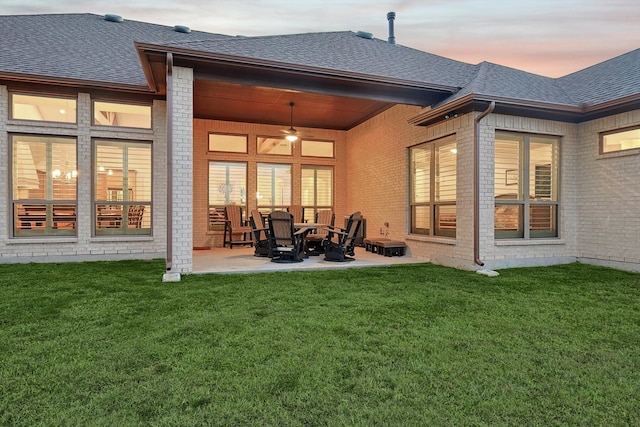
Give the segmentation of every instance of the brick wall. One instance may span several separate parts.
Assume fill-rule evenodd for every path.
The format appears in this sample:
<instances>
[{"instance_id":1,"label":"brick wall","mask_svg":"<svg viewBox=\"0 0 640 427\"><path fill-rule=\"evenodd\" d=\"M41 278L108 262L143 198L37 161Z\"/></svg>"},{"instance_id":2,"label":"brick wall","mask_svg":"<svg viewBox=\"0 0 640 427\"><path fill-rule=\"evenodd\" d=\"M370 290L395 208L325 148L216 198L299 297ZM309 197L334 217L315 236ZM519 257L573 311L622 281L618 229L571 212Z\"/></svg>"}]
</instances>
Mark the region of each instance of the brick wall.
<instances>
[{"instance_id":1,"label":"brick wall","mask_svg":"<svg viewBox=\"0 0 640 427\"><path fill-rule=\"evenodd\" d=\"M487 268L498 268L555 264L575 261L577 229L577 184L580 178L580 166L577 160L577 153L582 147L577 135L578 127L573 124L546 120L492 114L481 121L480 140L480 164L481 175L480 184L480 259L485 262ZM494 142L496 130L560 136L560 185L559 239L530 239L494 240Z\"/></svg>"},{"instance_id":2,"label":"brick wall","mask_svg":"<svg viewBox=\"0 0 640 427\"><path fill-rule=\"evenodd\" d=\"M280 135L280 126L193 119L192 108L193 75L190 69L175 67L172 90L173 180L173 212L172 271L191 272L192 247L213 247L221 245L220 236L207 230L208 161L247 161L248 195L255 194L257 162L293 164L293 203L300 203L300 165L311 164L333 166L336 221L338 225L353 211L360 210L367 221L367 235L372 238L383 234L390 238L406 241L412 256L465 268L473 268L473 118L479 113L467 114L428 127L412 126L406 122L421 110L417 107L395 106L347 132L312 129L299 129L313 134L314 138L335 141L336 159L301 158L297 143L292 156L256 155L256 135ZM640 124L640 110L576 125L552 121L492 114L482 120L480 131L480 257L489 268L560 263L576 259L640 271L639 215L640 197L637 186L640 161L640 150L602 155L598 152L599 132ZM83 92L78 98L78 124L50 124L8 120L8 90L0 85L0 152L9 153L8 134L15 133L75 136L78 142L78 236L72 238L10 239L10 194L0 191L0 241L0 262L63 261L163 257L166 253L167 163L166 102L154 101L152 130L110 129L91 127L91 97ZM559 239L494 240L493 142L496 130L560 136L561 140ZM92 211L91 140L95 137L153 141L153 237L92 237ZM458 148L457 239L409 235L408 194L408 147L456 134ZM248 154L212 153L207 150L209 132L248 134ZM0 188L10 188L8 162L0 162ZM248 196L248 209L255 209L255 200Z\"/></svg>"},{"instance_id":3,"label":"brick wall","mask_svg":"<svg viewBox=\"0 0 640 427\"><path fill-rule=\"evenodd\" d=\"M8 165L9 141L9 133L28 133L33 134L71 136L77 138L78 168L79 174L77 183L78 199L77 222L77 237L11 238L10 220L12 213L10 209L10 193L0 190L0 263L17 262L44 262L163 258L166 252L165 187L159 187L163 182L166 169L166 126L164 102L156 101L153 108L153 130L115 129L91 126L91 97L85 93L79 93L77 105L78 124L70 124L34 122L19 120L8 120L9 93L6 86L0 86L0 152L4 161L0 161L0 188L11 189ZM130 236L96 237L92 236L92 203L91 142L93 137L135 140L140 141L152 141L154 153L153 236Z\"/></svg>"},{"instance_id":4,"label":"brick wall","mask_svg":"<svg viewBox=\"0 0 640 427\"><path fill-rule=\"evenodd\" d=\"M257 136L272 136L281 137L282 126L211 120L195 119L193 123L193 144L194 154L193 177L193 202L194 208L193 219L193 246L206 248L221 247L223 242L222 231L208 231L208 166L210 161L226 161L247 162L247 211L257 208L257 203L255 198L257 183L257 163L283 163L292 165L292 204L301 204L300 165L317 165L334 167L334 208L336 215L336 225L339 225L338 219L347 214L347 194L346 185L348 171L346 167L346 133L341 131L298 128L298 131L312 139L335 141L335 158L313 158L300 156L300 143L294 144L292 156L257 154ZM208 152L208 137L209 133L224 133L248 135L248 153L230 153Z\"/></svg>"},{"instance_id":5,"label":"brick wall","mask_svg":"<svg viewBox=\"0 0 640 427\"><path fill-rule=\"evenodd\" d=\"M408 106L396 106L349 131L349 198L351 210L361 209L368 222L368 236L374 238L384 235L388 238L405 241L409 247L408 254L429 261L459 266L471 264L473 257L473 144L473 123L471 115L463 115L429 127L413 126L406 123L408 119L418 114L420 108ZM414 235L410 234L408 174L409 169L408 148L415 145L456 134L458 152L457 167L457 230L455 239ZM388 230L384 223L389 223Z\"/></svg>"},{"instance_id":6,"label":"brick wall","mask_svg":"<svg viewBox=\"0 0 640 427\"><path fill-rule=\"evenodd\" d=\"M374 237L387 232L384 223L389 222L388 237L406 241L412 256L460 268L475 268L473 253L474 172L473 168L474 118L478 113L462 115L427 127L417 127L406 125L407 119L418 113L417 107L397 106L348 132L348 151L349 174L348 197L350 210L361 209L368 222L368 236ZM527 265L544 265L576 260L577 216L577 185L580 179L577 154L579 146L577 125L565 123L492 114L482 120L480 128L480 258L488 268ZM560 239L496 241L494 237L494 155L493 146L496 129L561 136L561 186L559 222ZM457 167L457 230L455 239L411 235L407 207L409 203L408 186L408 146L438 139L452 134L456 135L458 152Z\"/></svg>"},{"instance_id":7,"label":"brick wall","mask_svg":"<svg viewBox=\"0 0 640 427\"><path fill-rule=\"evenodd\" d=\"M640 110L617 115L580 124L580 149L576 152L580 168L577 199L579 214L577 226L579 231L577 256L584 262L601 264L640 272L640 149L630 150L626 152L599 154L599 133L640 125Z\"/></svg>"}]
</instances>

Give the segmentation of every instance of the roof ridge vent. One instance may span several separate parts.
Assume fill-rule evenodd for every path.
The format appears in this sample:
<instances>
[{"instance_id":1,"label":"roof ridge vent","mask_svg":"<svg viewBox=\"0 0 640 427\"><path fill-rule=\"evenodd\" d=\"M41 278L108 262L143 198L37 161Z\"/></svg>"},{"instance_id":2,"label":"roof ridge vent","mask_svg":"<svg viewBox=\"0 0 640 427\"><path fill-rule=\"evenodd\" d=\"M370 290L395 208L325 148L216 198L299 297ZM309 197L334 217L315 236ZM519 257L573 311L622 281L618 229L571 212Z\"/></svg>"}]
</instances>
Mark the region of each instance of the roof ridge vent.
<instances>
[{"instance_id":1,"label":"roof ridge vent","mask_svg":"<svg viewBox=\"0 0 640 427\"><path fill-rule=\"evenodd\" d=\"M357 31L356 36L366 39L373 39L373 34L369 32L361 31Z\"/></svg>"},{"instance_id":2,"label":"roof ridge vent","mask_svg":"<svg viewBox=\"0 0 640 427\"><path fill-rule=\"evenodd\" d=\"M117 22L119 23L124 21L124 20L120 15L114 14L105 14L104 16L104 20L111 22Z\"/></svg>"},{"instance_id":3,"label":"roof ridge vent","mask_svg":"<svg viewBox=\"0 0 640 427\"><path fill-rule=\"evenodd\" d=\"M173 28L174 31L187 34L191 33L191 29L187 26L181 25L175 25Z\"/></svg>"}]
</instances>

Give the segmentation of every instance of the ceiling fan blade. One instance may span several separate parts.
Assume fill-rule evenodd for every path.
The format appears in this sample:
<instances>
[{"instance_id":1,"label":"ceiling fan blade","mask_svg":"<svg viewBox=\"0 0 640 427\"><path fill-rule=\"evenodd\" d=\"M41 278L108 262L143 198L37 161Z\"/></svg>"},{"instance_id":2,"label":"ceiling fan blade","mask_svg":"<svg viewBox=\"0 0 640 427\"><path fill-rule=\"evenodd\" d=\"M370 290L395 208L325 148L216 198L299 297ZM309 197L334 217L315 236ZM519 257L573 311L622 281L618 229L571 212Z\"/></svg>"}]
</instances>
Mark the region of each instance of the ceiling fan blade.
<instances>
[{"instance_id":1,"label":"ceiling fan blade","mask_svg":"<svg viewBox=\"0 0 640 427\"><path fill-rule=\"evenodd\" d=\"M290 129L285 129L281 130L282 133L296 135L294 134L298 134L298 131L294 128L288 128Z\"/></svg>"},{"instance_id":2,"label":"ceiling fan blade","mask_svg":"<svg viewBox=\"0 0 640 427\"><path fill-rule=\"evenodd\" d=\"M312 138L311 136L305 135L293 127L293 108L295 104L294 102L290 102L289 104L290 108L290 127L287 129L283 129L282 128L281 133L285 134L287 137L289 136L296 137L293 139L289 141L294 142L296 138L299 139L303 137Z\"/></svg>"}]
</instances>

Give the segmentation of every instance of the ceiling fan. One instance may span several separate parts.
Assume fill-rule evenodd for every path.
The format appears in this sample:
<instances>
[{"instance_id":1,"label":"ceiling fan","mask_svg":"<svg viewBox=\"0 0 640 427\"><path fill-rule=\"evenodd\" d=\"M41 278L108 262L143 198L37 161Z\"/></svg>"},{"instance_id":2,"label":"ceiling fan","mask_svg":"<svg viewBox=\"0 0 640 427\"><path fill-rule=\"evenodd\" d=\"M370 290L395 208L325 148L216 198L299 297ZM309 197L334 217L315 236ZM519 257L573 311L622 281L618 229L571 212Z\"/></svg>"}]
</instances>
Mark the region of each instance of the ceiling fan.
<instances>
[{"instance_id":1,"label":"ceiling fan","mask_svg":"<svg viewBox=\"0 0 640 427\"><path fill-rule=\"evenodd\" d=\"M285 139L291 142L294 142L298 140L298 132L293 126L293 108L296 104L293 102L289 102L290 110L290 128L282 131L285 135Z\"/></svg>"}]
</instances>

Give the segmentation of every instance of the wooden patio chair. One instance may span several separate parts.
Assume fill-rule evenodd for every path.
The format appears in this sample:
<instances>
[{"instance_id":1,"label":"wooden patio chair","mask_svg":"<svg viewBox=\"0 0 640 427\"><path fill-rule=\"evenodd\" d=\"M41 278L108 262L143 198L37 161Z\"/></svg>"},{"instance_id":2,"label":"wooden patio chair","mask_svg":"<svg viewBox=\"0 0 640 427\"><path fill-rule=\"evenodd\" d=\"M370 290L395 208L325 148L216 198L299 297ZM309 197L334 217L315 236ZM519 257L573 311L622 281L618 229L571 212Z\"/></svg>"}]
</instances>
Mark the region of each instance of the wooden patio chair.
<instances>
[{"instance_id":1,"label":"wooden patio chair","mask_svg":"<svg viewBox=\"0 0 640 427\"><path fill-rule=\"evenodd\" d=\"M347 222L346 228L332 227L327 227L328 233L327 238L323 241L322 245L324 249L325 256L324 260L337 262L352 261L356 258L349 257L355 255L354 248L357 234L362 221L361 211L355 211L349 218Z\"/></svg>"},{"instance_id":2,"label":"wooden patio chair","mask_svg":"<svg viewBox=\"0 0 640 427\"><path fill-rule=\"evenodd\" d=\"M270 214L268 218L270 234L270 249L272 258L271 261L280 263L289 262L299 262L303 261L304 255L304 235L308 230L304 228L296 230L294 224L294 218L292 214L282 211L275 211Z\"/></svg>"},{"instance_id":3,"label":"wooden patio chair","mask_svg":"<svg viewBox=\"0 0 640 427\"><path fill-rule=\"evenodd\" d=\"M145 206L143 205L130 205L127 210L128 226L130 228L141 228L142 222Z\"/></svg>"},{"instance_id":4,"label":"wooden patio chair","mask_svg":"<svg viewBox=\"0 0 640 427\"><path fill-rule=\"evenodd\" d=\"M225 227L223 247L225 247L228 242L232 250L234 245L253 245L253 242L250 237L251 236L252 228L243 220L242 209L239 205L227 205L225 208ZM242 240L238 240L234 236L242 235Z\"/></svg>"},{"instance_id":5,"label":"wooden patio chair","mask_svg":"<svg viewBox=\"0 0 640 427\"><path fill-rule=\"evenodd\" d=\"M251 225L254 243L254 256L259 256L263 257L270 256L269 229L265 227L262 215L258 210L252 210L250 217L250 225Z\"/></svg>"},{"instance_id":6,"label":"wooden patio chair","mask_svg":"<svg viewBox=\"0 0 640 427\"><path fill-rule=\"evenodd\" d=\"M305 222L304 217L304 208L300 205L292 205L287 208L287 212L291 213L293 215L295 224L296 223L301 223Z\"/></svg>"},{"instance_id":7,"label":"wooden patio chair","mask_svg":"<svg viewBox=\"0 0 640 427\"><path fill-rule=\"evenodd\" d=\"M322 241L328 237L328 229L319 225L328 226L334 227L335 215L332 209L325 209L324 210L320 210L316 213L315 222L319 227L315 230L307 234L305 238L307 256L317 256L325 252L323 251Z\"/></svg>"}]
</instances>

